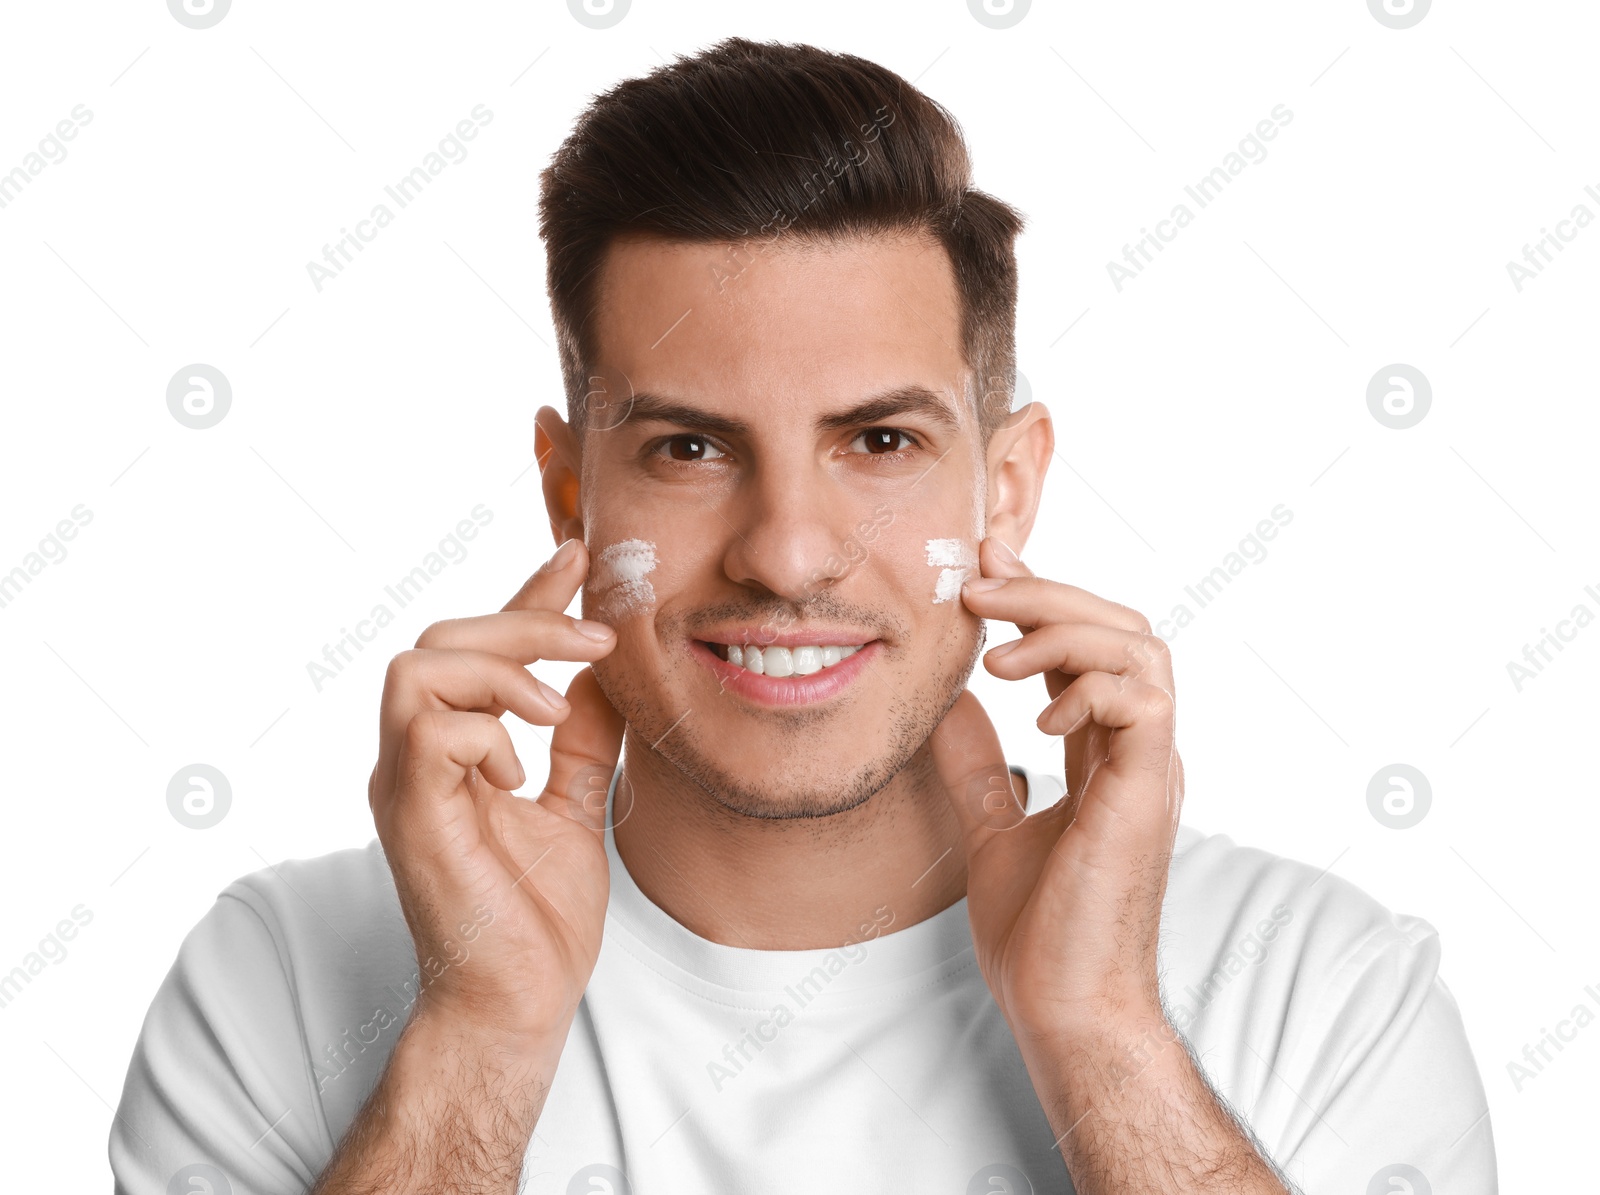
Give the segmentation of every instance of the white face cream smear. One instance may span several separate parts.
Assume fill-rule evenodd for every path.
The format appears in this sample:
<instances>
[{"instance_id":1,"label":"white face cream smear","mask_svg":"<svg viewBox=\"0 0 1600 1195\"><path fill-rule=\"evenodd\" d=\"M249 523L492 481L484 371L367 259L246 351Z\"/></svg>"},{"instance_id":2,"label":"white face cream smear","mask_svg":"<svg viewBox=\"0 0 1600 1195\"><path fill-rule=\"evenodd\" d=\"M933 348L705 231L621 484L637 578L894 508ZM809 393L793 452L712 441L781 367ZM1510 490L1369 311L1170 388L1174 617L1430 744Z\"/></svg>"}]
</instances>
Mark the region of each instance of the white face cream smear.
<instances>
[{"instance_id":1,"label":"white face cream smear","mask_svg":"<svg viewBox=\"0 0 1600 1195\"><path fill-rule=\"evenodd\" d=\"M976 552L966 541L954 538L928 540L926 546L927 564L941 569L936 584L933 600L935 604L954 600L959 597L962 585L976 569L978 564Z\"/></svg>"},{"instance_id":2,"label":"white face cream smear","mask_svg":"<svg viewBox=\"0 0 1600 1195\"><path fill-rule=\"evenodd\" d=\"M611 615L620 617L635 613L654 604L655 594L647 575L657 566L656 547L652 542L636 539L628 539L609 545L598 553L594 563L593 584L603 610Z\"/></svg>"}]
</instances>

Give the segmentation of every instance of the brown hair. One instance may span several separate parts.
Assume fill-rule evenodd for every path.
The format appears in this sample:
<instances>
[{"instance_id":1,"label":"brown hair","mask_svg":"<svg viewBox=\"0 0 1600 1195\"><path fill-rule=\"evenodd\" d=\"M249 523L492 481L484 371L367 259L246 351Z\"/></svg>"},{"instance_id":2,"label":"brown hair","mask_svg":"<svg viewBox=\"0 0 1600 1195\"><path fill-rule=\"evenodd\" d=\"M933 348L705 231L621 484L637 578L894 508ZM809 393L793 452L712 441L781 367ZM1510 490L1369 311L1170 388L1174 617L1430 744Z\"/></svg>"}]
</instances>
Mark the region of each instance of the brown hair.
<instances>
[{"instance_id":1,"label":"brown hair","mask_svg":"<svg viewBox=\"0 0 1600 1195\"><path fill-rule=\"evenodd\" d=\"M959 125L948 111L891 70L859 57L808 46L732 37L596 96L540 176L540 233L547 246L547 277L570 421L584 428L600 266L614 237L638 233L694 242L743 242L777 235L818 241L876 233L932 233L949 253L961 305L963 352L975 375L980 428L984 442L1009 413L1015 377L1016 236L1025 218L1016 209L970 185L971 165Z\"/></svg>"}]
</instances>

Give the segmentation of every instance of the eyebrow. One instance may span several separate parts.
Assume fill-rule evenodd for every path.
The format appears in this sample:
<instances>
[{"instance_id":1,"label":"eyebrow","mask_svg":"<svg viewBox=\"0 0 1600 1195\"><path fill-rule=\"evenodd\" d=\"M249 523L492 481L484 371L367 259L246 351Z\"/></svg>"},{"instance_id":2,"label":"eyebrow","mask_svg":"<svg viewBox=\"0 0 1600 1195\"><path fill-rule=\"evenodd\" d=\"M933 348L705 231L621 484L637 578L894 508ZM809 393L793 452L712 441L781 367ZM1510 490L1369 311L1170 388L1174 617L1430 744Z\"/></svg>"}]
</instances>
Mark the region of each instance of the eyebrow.
<instances>
[{"instance_id":1,"label":"eyebrow","mask_svg":"<svg viewBox=\"0 0 1600 1195\"><path fill-rule=\"evenodd\" d=\"M918 384L907 384L871 397L848 408L822 415L815 422L816 431L825 432L873 425L909 415L926 417L951 434L959 432L961 423L953 409L937 392ZM685 402L641 391L633 396L625 421L670 423L693 431L730 437L747 437L752 429L747 422L710 412Z\"/></svg>"}]
</instances>

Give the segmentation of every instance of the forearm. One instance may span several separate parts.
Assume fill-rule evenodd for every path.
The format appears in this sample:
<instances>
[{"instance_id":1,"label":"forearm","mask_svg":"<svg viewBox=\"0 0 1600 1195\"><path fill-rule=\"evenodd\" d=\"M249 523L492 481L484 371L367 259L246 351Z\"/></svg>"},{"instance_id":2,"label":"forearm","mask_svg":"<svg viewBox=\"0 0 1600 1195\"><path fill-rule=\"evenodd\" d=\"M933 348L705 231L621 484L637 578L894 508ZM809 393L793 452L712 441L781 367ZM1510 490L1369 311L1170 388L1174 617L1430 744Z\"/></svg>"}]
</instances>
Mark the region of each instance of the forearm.
<instances>
[{"instance_id":1,"label":"forearm","mask_svg":"<svg viewBox=\"0 0 1600 1195\"><path fill-rule=\"evenodd\" d=\"M1128 1191L1179 1193L1219 1192L1278 1195L1291 1191L1208 1085L1176 1031L1162 1018L1148 1018L1121 1028L1019 1044L1069 1174L1079 1195L1105 1195Z\"/></svg>"},{"instance_id":2,"label":"forearm","mask_svg":"<svg viewBox=\"0 0 1600 1195\"><path fill-rule=\"evenodd\" d=\"M314 1187L311 1195L407 1195L445 1191L467 1195L509 1195L516 1191L524 1155L549 1089L565 1036L513 1048L465 1029L431 1020L419 1006L399 1038L384 1073Z\"/></svg>"}]
</instances>

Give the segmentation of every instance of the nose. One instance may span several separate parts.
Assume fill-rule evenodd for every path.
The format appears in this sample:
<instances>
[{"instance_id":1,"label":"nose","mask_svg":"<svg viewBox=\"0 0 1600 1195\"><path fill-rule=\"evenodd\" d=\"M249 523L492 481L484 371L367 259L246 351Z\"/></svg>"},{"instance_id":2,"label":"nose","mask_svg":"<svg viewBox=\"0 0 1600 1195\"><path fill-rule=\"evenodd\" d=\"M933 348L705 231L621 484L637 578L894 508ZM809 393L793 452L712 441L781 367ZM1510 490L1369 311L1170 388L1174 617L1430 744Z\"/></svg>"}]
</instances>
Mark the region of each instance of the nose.
<instances>
[{"instance_id":1,"label":"nose","mask_svg":"<svg viewBox=\"0 0 1600 1195\"><path fill-rule=\"evenodd\" d=\"M834 585L850 567L849 535L857 520L857 502L829 478L819 463L808 460L767 467L750 480L729 512L733 528L724 562L725 573L737 584L762 588L800 604Z\"/></svg>"}]
</instances>

